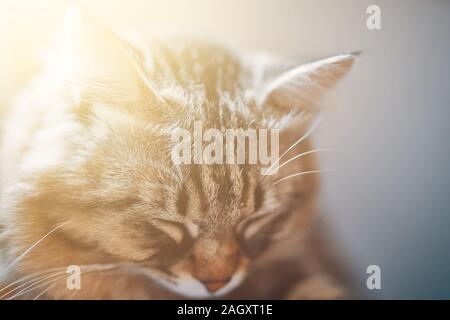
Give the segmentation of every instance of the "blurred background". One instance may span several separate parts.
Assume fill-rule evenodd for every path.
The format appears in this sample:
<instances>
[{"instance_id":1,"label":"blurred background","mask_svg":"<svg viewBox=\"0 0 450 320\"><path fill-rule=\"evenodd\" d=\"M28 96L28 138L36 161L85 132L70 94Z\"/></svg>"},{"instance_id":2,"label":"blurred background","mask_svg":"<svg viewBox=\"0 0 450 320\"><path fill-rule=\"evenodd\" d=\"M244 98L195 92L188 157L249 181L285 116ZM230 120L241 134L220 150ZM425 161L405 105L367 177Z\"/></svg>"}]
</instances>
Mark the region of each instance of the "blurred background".
<instances>
[{"instance_id":1,"label":"blurred background","mask_svg":"<svg viewBox=\"0 0 450 320\"><path fill-rule=\"evenodd\" d=\"M324 100L323 104L332 107L324 124L315 134L318 146L343 148L342 152L322 154L322 168L337 168L337 173L323 175L322 218L327 221L352 273L356 276L359 289L367 298L450 298L450 150L449 146L450 132L450 69L448 61L450 54L450 1L383 1L347 0L343 1L263 0L164 0L81 0L73 1L117 30L133 30L141 33L194 35L208 37L243 50L263 51L308 60L338 53L363 49L364 53L350 74L333 93ZM50 45L52 37L61 25L67 0L0 0L0 105L4 107L15 92L40 65L39 52ZM373 264L381 267L381 290L368 290L366 286L366 268ZM368 5L378 5L381 10L381 30L369 30L366 26Z\"/></svg>"}]
</instances>

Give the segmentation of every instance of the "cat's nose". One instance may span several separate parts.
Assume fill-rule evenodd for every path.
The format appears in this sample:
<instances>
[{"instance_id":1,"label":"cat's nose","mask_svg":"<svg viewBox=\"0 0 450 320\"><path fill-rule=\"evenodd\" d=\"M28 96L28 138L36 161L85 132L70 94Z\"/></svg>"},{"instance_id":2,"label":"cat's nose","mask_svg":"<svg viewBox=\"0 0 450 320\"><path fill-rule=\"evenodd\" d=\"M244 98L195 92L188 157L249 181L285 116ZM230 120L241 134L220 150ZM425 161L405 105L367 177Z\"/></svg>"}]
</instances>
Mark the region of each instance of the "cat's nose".
<instances>
[{"instance_id":1,"label":"cat's nose","mask_svg":"<svg viewBox=\"0 0 450 320\"><path fill-rule=\"evenodd\" d=\"M209 292L212 293L216 292L227 285L230 282L231 278L225 278L227 279L213 280L203 280L199 279Z\"/></svg>"}]
</instances>

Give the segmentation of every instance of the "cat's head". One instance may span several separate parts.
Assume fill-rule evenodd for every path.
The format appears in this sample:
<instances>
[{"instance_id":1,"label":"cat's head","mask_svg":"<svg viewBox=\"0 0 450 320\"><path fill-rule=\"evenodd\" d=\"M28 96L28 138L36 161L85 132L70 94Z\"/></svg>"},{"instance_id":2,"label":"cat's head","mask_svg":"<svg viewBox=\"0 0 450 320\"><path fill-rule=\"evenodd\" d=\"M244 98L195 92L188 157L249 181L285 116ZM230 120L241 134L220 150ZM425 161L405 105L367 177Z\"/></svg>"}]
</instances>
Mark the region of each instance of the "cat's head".
<instances>
[{"instance_id":1,"label":"cat's head","mask_svg":"<svg viewBox=\"0 0 450 320\"><path fill-rule=\"evenodd\" d=\"M289 175L318 170L307 134L316 112L315 106L322 93L333 86L350 69L355 57L350 53L291 68L269 61L242 59L217 46L201 42L158 43L137 49L101 26L75 16L70 18L60 45L50 60L50 69L46 78L62 102L60 108L48 112L45 124L30 151L28 163L40 157L39 148L48 144L45 136L59 137L54 145L59 154L22 179L32 187L16 207L14 243L23 251L54 227L63 225L23 259L23 269L38 270L44 267L112 262L131 264L142 270L161 270L171 281L156 277L162 284L183 295L200 296L226 293L240 283L248 269L276 243L307 223L309 210L297 210L309 206L316 189L316 175L300 175L281 181ZM175 164L170 154L176 145L171 134L181 128L194 135L194 121L201 121L203 129L214 128L222 132L228 129L281 129L279 144L280 155L293 146L278 165L296 155L306 152L288 165L282 166L276 174L262 176L260 164ZM294 144L303 136L300 144Z\"/></svg>"}]
</instances>

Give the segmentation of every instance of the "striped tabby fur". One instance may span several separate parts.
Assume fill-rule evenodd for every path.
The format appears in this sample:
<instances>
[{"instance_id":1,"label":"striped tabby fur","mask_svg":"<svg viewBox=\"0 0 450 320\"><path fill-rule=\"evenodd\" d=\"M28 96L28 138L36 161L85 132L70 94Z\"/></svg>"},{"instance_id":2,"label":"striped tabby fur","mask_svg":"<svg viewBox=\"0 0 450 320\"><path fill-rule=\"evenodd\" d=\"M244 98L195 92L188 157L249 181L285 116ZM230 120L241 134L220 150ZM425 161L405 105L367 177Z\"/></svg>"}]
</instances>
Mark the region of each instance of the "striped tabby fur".
<instances>
[{"instance_id":1,"label":"striped tabby fur","mask_svg":"<svg viewBox=\"0 0 450 320\"><path fill-rule=\"evenodd\" d=\"M47 69L26 88L2 121L1 170L1 203L0 224L4 285L38 272L39 277L26 278L38 280L49 274L61 282L47 280L36 283L27 290L0 290L0 296L19 298L43 297L57 299L152 299L185 297L272 298L340 298L346 295L345 287L314 226L315 201L318 190L318 174L306 174L272 185L277 180L295 173L319 170L314 152L303 156L283 167L274 176L261 176L258 165L174 165L170 157L171 143L170 132L179 127L191 130L195 120L201 120L205 128L281 128L280 151L285 151L307 132L316 116L315 105L321 95L350 70L355 55L345 54L298 67L267 56L242 55L206 41L179 39L128 44L91 18L74 13L70 15L60 41L49 56ZM65 285L65 266L82 265L82 290L68 290ZM309 135L285 155L283 161L314 148ZM106 271L93 265L113 266ZM60 272L43 272L58 267Z\"/></svg>"}]
</instances>

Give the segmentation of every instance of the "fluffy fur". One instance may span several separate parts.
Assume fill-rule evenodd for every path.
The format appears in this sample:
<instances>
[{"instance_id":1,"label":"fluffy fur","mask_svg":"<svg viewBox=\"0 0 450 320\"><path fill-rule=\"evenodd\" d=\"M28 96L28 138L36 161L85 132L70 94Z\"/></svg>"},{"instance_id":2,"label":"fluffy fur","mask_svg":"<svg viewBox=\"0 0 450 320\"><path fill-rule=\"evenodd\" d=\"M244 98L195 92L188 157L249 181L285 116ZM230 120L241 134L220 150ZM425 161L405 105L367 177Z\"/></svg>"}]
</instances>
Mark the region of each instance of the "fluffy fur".
<instances>
[{"instance_id":1,"label":"fluffy fur","mask_svg":"<svg viewBox=\"0 0 450 320\"><path fill-rule=\"evenodd\" d=\"M195 120L200 120L207 128L281 128L280 151L285 151L294 145L283 160L314 149L308 135L298 144L294 143L307 133L316 114L315 106L321 95L350 70L355 57L351 53L296 67L277 59L238 54L206 41L174 39L166 41L126 42L92 19L75 13L70 15L59 41L49 55L46 71L34 80L12 107L3 122L1 153L1 189L0 238L5 268L3 273L4 285L20 279L43 280L24 290L25 286L11 292L14 286L0 292L0 296L22 298L153 299L189 296L201 297L222 296L236 298L339 298L345 296L346 291L312 224L318 185L317 174L307 174L272 183L291 174L319 171L314 151L282 167L276 175L261 177L258 165L174 165L170 158L172 129L179 127L191 130ZM65 285L65 268L70 265L82 265L82 290L68 290Z\"/></svg>"}]
</instances>

